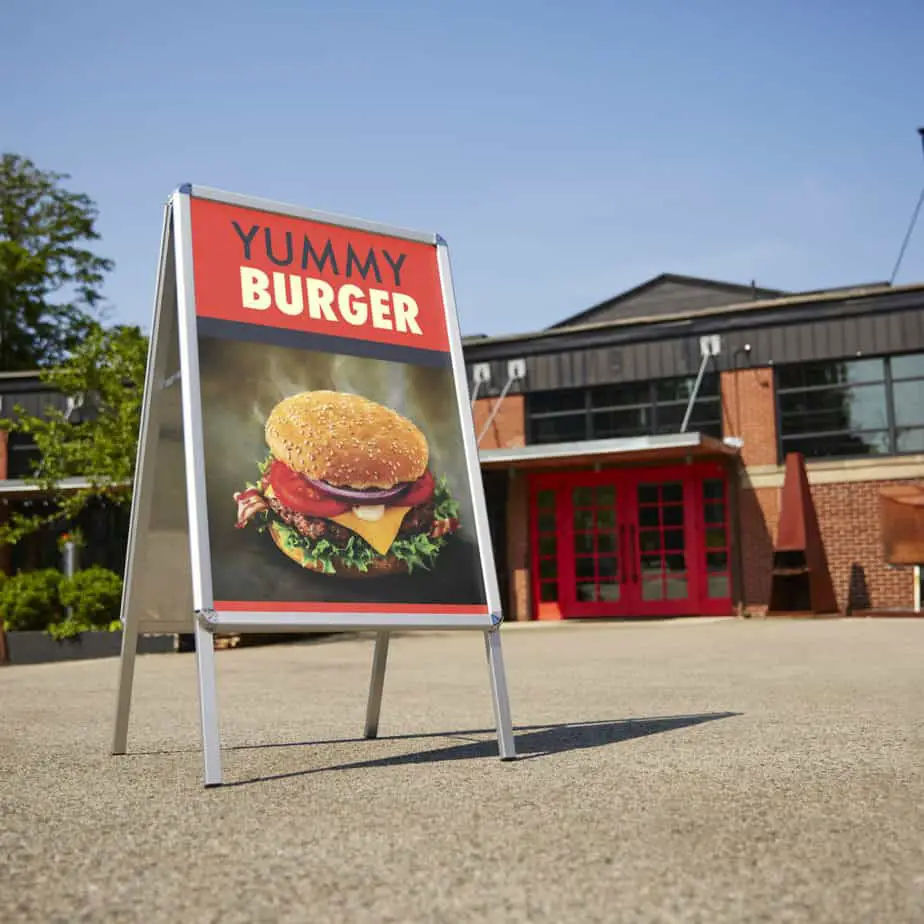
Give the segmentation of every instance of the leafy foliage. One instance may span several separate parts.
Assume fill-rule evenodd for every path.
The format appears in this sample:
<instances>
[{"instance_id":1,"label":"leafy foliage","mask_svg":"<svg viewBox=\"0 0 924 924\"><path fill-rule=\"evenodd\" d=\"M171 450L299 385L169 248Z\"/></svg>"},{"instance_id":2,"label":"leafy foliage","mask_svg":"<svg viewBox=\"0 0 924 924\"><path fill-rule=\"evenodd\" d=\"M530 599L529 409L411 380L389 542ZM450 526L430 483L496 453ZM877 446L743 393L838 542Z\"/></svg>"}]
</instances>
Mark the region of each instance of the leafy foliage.
<instances>
[{"instance_id":1,"label":"leafy foliage","mask_svg":"<svg viewBox=\"0 0 924 924\"><path fill-rule=\"evenodd\" d=\"M73 520L89 503L100 498L118 505L130 504L143 392L148 340L137 327L121 326L106 328L93 323L83 341L64 362L41 371L42 381L74 403L75 417L55 408L48 408L42 417L30 415L17 406L13 419L0 421L0 429L28 434L37 446L40 460L29 481L39 486L53 504L43 512L12 511L9 521L0 527L0 542L12 543L44 526ZM62 483L67 478L84 478L89 485L77 490L66 490Z\"/></svg>"},{"instance_id":2,"label":"leafy foliage","mask_svg":"<svg viewBox=\"0 0 924 924\"><path fill-rule=\"evenodd\" d=\"M61 584L60 591L61 604L70 610L70 615L59 624L51 624L48 628L50 634L55 638L71 637L83 631L116 630L121 628L119 618L122 590L122 580L116 573L98 566L93 566L84 570L78 571L72 577Z\"/></svg>"},{"instance_id":3,"label":"leafy foliage","mask_svg":"<svg viewBox=\"0 0 924 924\"><path fill-rule=\"evenodd\" d=\"M60 596L60 587L64 576L54 568L20 573L4 581L0 593L0 608L5 630L43 630L50 625L61 621L62 615Z\"/></svg>"},{"instance_id":4,"label":"leafy foliage","mask_svg":"<svg viewBox=\"0 0 924 924\"><path fill-rule=\"evenodd\" d=\"M93 253L87 246L100 239L96 230L97 208L88 196L65 189L60 183L71 178L66 174L42 171L29 159L8 152L0 157L0 368L4 371L28 370L61 362L84 338L92 322L97 319L104 276L112 267L112 262Z\"/></svg>"},{"instance_id":5,"label":"leafy foliage","mask_svg":"<svg viewBox=\"0 0 924 924\"><path fill-rule=\"evenodd\" d=\"M121 628L119 615L122 587L122 581L118 574L95 566L78 572L70 580L54 569L18 573L2 582L0 589L0 616L6 631L44 631L55 639L73 638L85 631L115 631Z\"/></svg>"}]
</instances>

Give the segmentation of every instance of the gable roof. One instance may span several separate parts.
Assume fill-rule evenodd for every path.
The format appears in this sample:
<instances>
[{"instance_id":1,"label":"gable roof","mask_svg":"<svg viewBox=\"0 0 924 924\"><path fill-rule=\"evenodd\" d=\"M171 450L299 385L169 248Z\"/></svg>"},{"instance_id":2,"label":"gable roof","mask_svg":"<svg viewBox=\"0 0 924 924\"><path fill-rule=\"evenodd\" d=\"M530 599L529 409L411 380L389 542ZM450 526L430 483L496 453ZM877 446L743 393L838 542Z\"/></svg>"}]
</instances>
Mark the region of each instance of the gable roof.
<instances>
[{"instance_id":1,"label":"gable roof","mask_svg":"<svg viewBox=\"0 0 924 924\"><path fill-rule=\"evenodd\" d=\"M733 283L710 279L671 273L663 273L643 283L551 325L546 329L550 330L593 323L595 315L604 313L608 314L614 307L627 302L666 284L672 284L700 290L709 290L724 296L733 296L733 301L740 302L780 297L788 294L783 290Z\"/></svg>"}]
</instances>

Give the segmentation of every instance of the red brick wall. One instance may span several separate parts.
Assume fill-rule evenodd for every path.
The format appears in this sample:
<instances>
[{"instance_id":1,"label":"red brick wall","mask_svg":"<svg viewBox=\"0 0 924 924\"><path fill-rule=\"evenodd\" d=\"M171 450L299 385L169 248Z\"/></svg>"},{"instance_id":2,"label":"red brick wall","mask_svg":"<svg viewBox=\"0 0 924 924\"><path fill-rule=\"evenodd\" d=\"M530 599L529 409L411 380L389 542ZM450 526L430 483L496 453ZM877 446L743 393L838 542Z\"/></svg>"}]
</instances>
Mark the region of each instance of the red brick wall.
<instances>
[{"instance_id":1,"label":"red brick wall","mask_svg":"<svg viewBox=\"0 0 924 924\"><path fill-rule=\"evenodd\" d=\"M749 368L721 373L721 390L723 410L723 432L726 437L733 436L743 439L744 444L741 454L742 461L747 466L776 464L778 460L773 368Z\"/></svg>"},{"instance_id":2,"label":"red brick wall","mask_svg":"<svg viewBox=\"0 0 924 924\"><path fill-rule=\"evenodd\" d=\"M891 567L884 561L880 530L879 487L882 482L862 482L814 485L812 491L839 607L842 611L849 606L856 610L885 607L911 607L913 600L913 573L910 567Z\"/></svg>"},{"instance_id":3,"label":"red brick wall","mask_svg":"<svg viewBox=\"0 0 924 924\"><path fill-rule=\"evenodd\" d=\"M770 593L770 572L779 514L780 489L774 487L753 490L741 485L738 498L738 516L740 527L740 566L741 570L740 589L742 601L746 609L760 611L766 609Z\"/></svg>"},{"instance_id":4,"label":"red brick wall","mask_svg":"<svg viewBox=\"0 0 924 924\"><path fill-rule=\"evenodd\" d=\"M884 561L880 534L879 489L882 481L812 484L811 490L840 611L896 607L911 608L913 601L913 573L910 567L894 568ZM781 488L773 487L741 490L740 505L743 602L753 613L765 610L769 598L773 543L778 522ZM890 481L889 484L914 483Z\"/></svg>"},{"instance_id":5,"label":"red brick wall","mask_svg":"<svg viewBox=\"0 0 924 924\"><path fill-rule=\"evenodd\" d=\"M529 506L528 479L523 473L518 473L513 476L508 485L507 519L506 523L507 543L507 564L509 575L508 599L505 603L506 607L505 618L512 620L527 620L531 618L530 581Z\"/></svg>"},{"instance_id":6,"label":"red brick wall","mask_svg":"<svg viewBox=\"0 0 924 924\"><path fill-rule=\"evenodd\" d=\"M478 447L484 449L511 448L525 446L525 401L522 395L506 395L488 429ZM497 401L497 398L485 398L476 400L473 410L473 414L476 437L481 433Z\"/></svg>"}]
</instances>

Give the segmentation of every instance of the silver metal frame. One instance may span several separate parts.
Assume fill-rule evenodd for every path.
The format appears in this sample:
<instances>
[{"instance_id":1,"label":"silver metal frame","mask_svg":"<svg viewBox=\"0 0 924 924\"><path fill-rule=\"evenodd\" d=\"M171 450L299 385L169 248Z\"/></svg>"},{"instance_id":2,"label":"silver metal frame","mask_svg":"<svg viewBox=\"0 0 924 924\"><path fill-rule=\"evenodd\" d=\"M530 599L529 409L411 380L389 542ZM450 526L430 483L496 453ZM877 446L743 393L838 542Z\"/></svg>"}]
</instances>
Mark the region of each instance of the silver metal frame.
<instances>
[{"instance_id":1,"label":"silver metal frame","mask_svg":"<svg viewBox=\"0 0 924 924\"><path fill-rule=\"evenodd\" d=\"M364 736L369 739L377 737L387 659L390 637L387 631L377 633L373 659L373 663L364 732Z\"/></svg>"},{"instance_id":2,"label":"silver metal frame","mask_svg":"<svg viewBox=\"0 0 924 924\"><path fill-rule=\"evenodd\" d=\"M325 224L332 225L429 244L436 244L438 235L369 221L254 197L198 185L191 185L189 189L191 198L205 199L229 205L234 205L289 217L305 219Z\"/></svg>"},{"instance_id":3,"label":"silver metal frame","mask_svg":"<svg viewBox=\"0 0 924 924\"><path fill-rule=\"evenodd\" d=\"M199 611L199 616L212 631L230 633L244 631L276 633L290 631L330 630L357 631L365 630L398 629L485 629L494 627L496 620L488 613L459 614L395 613L378 614L374 613L314 612L309 613L289 612L246 612L228 611L222 612L206 609Z\"/></svg>"},{"instance_id":4,"label":"silver metal frame","mask_svg":"<svg viewBox=\"0 0 924 924\"><path fill-rule=\"evenodd\" d=\"M131 506L124 581L120 615L123 631L112 754L126 754L127 739L137 646L139 633L139 618L131 609L136 587L136 563L143 557L150 516L151 491L138 491ZM152 398L158 382L163 378L167 351L162 344L163 302L164 279L169 269L167 262L172 225L172 208L169 202L164 208L161 248L155 291L152 332L149 342L136 462L136 472L152 471L156 454L156 439L149 439L154 411Z\"/></svg>"},{"instance_id":5,"label":"silver metal frame","mask_svg":"<svg viewBox=\"0 0 924 924\"><path fill-rule=\"evenodd\" d=\"M295 207L198 186L186 186L173 194L166 210L154 321L145 389L137 474L138 503L133 504L123 615L125 629L113 753L125 752L138 623L126 609L134 559L144 539L150 512L150 492L143 490L141 472L150 470L153 391L164 372L162 288L165 274L173 269L165 265L169 238L173 234L177 291L176 329L178 335L190 554L205 786L221 785L222 777L213 633L376 629L377 635L365 725L366 737L377 736L387 658L390 629L479 629L484 631L500 757L511 760L515 755L507 688L499 632L502 610L476 442L446 241L437 236ZM216 612L213 594L207 512L200 380L192 246L191 201L193 197L435 245L450 349L451 363L466 460L466 469L486 600L486 612L466 614L412 613L382 614L330 612Z\"/></svg>"},{"instance_id":6,"label":"silver metal frame","mask_svg":"<svg viewBox=\"0 0 924 924\"><path fill-rule=\"evenodd\" d=\"M457 402L457 411L460 420L469 486L471 493L482 572L488 606L494 628L502 622L502 608L487 514L487 509L480 469L479 457L469 397L464 357L462 349L448 247L444 239L437 237L437 256Z\"/></svg>"}]
</instances>

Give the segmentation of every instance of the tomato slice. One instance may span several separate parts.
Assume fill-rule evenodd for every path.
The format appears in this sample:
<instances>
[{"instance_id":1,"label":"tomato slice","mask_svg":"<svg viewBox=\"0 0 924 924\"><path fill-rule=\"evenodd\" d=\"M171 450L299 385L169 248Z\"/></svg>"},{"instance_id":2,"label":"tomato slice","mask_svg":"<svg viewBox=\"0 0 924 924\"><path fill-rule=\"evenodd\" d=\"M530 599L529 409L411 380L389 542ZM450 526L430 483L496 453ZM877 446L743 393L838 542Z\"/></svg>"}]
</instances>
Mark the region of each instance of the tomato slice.
<instances>
[{"instance_id":1,"label":"tomato slice","mask_svg":"<svg viewBox=\"0 0 924 924\"><path fill-rule=\"evenodd\" d=\"M402 506L409 506L414 507L425 503L430 500L434 492L435 483L432 475L428 469L422 477L412 484L408 491L395 501Z\"/></svg>"},{"instance_id":2,"label":"tomato slice","mask_svg":"<svg viewBox=\"0 0 924 924\"><path fill-rule=\"evenodd\" d=\"M294 511L309 516L330 518L347 512L351 505L325 495L313 487L302 477L279 460L274 460L268 472L267 481L282 504Z\"/></svg>"}]
</instances>

